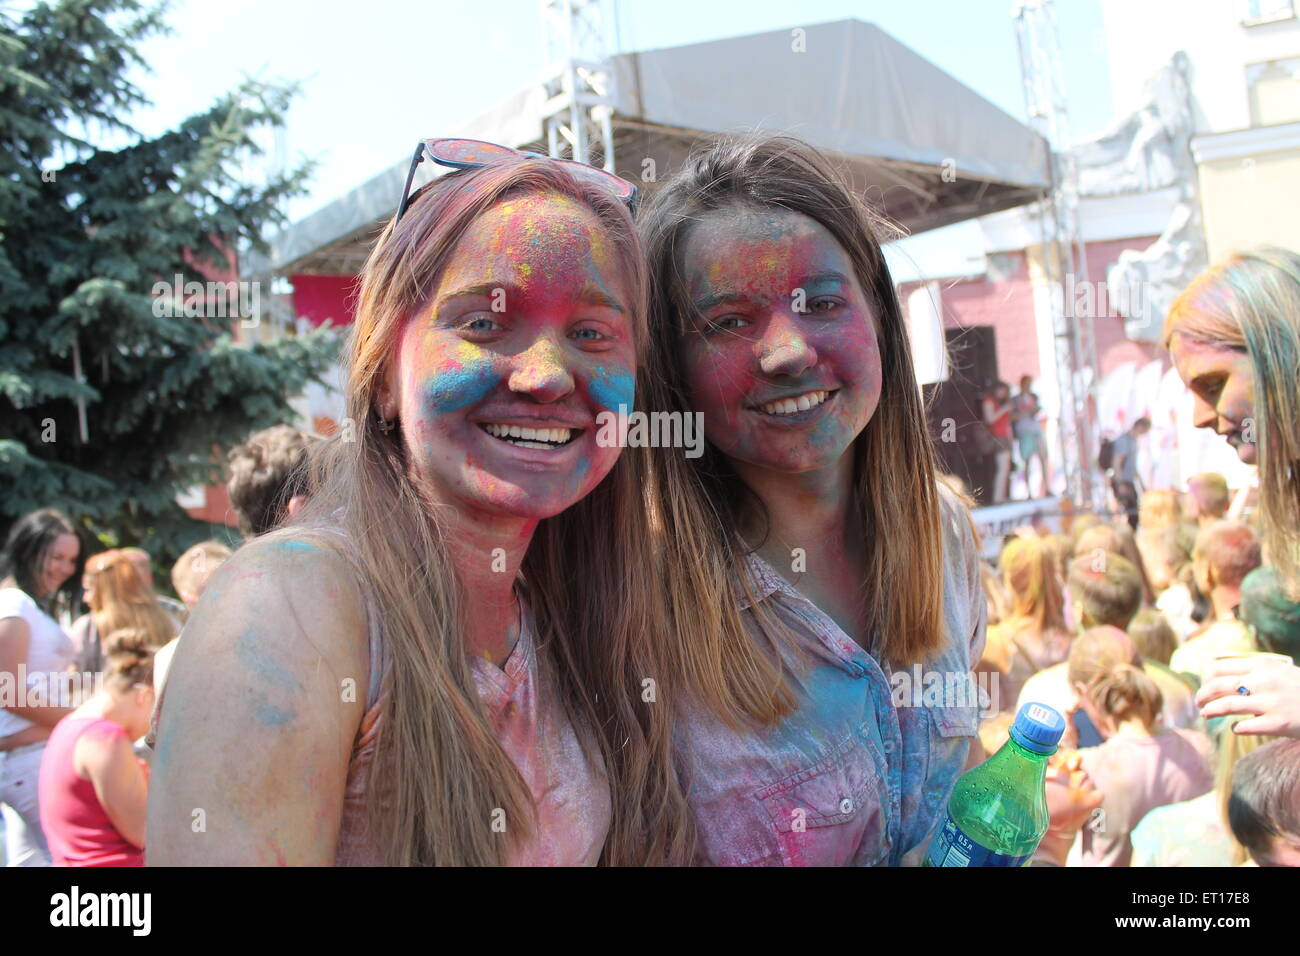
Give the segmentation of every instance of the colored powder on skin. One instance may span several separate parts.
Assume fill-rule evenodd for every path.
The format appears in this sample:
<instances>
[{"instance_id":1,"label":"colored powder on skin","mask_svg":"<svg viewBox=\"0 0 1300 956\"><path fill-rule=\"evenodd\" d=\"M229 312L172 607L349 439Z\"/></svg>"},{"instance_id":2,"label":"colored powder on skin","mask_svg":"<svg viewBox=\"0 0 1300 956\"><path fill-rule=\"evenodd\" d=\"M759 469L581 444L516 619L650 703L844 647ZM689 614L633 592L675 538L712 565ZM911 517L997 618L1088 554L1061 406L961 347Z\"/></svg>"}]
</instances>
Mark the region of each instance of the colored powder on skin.
<instances>
[{"instance_id":1,"label":"colored powder on skin","mask_svg":"<svg viewBox=\"0 0 1300 956\"><path fill-rule=\"evenodd\" d=\"M297 678L285 667L267 656L262 647L263 642L257 632L250 630L245 630L236 641L236 651L239 661L268 683L287 691L298 691L301 686Z\"/></svg>"},{"instance_id":2,"label":"colored powder on skin","mask_svg":"<svg viewBox=\"0 0 1300 956\"><path fill-rule=\"evenodd\" d=\"M292 720L296 714L292 711L279 708L264 700L259 700L255 708L255 715L260 723L266 726L281 726Z\"/></svg>"},{"instance_id":3,"label":"colored powder on skin","mask_svg":"<svg viewBox=\"0 0 1300 956\"><path fill-rule=\"evenodd\" d=\"M492 392L500 382L500 377L489 363L475 363L461 367L449 369L438 374L425 386L424 395L428 402L439 412L452 412L479 402Z\"/></svg>"},{"instance_id":4,"label":"colored powder on skin","mask_svg":"<svg viewBox=\"0 0 1300 956\"><path fill-rule=\"evenodd\" d=\"M631 374L622 370L607 371L601 366L596 368L596 374L589 387L592 398L603 407L616 413L622 405L628 409L632 411L635 394L635 381Z\"/></svg>"}]
</instances>

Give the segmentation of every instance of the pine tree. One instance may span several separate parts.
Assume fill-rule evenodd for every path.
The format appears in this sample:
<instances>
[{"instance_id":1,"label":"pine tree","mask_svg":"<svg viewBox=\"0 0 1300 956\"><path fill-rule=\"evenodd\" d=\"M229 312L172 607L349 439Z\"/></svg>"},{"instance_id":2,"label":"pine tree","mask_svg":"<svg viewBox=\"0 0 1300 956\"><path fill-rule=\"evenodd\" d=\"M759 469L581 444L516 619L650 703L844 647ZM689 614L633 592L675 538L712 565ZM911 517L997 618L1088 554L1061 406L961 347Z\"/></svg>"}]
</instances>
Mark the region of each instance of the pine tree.
<instances>
[{"instance_id":1,"label":"pine tree","mask_svg":"<svg viewBox=\"0 0 1300 956\"><path fill-rule=\"evenodd\" d=\"M310 163L250 185L240 177L245 161L259 153L255 131L280 125L294 88L250 81L174 130L151 140L132 129L128 117L146 101L127 73L142 62L135 46L144 38L165 32L164 8L127 0L60 0L36 5L20 16L0 12L0 530L35 507L57 506L106 539L124 544L143 543L160 559L209 534L175 502L179 492L220 479L220 452L262 426L293 419L286 400L320 377L337 352L338 336L328 329L253 345L236 344L225 302L205 304L205 316L171 315L157 283L200 281L228 268L234 249L264 249L263 233L283 222L282 205L302 188Z\"/></svg>"}]
</instances>

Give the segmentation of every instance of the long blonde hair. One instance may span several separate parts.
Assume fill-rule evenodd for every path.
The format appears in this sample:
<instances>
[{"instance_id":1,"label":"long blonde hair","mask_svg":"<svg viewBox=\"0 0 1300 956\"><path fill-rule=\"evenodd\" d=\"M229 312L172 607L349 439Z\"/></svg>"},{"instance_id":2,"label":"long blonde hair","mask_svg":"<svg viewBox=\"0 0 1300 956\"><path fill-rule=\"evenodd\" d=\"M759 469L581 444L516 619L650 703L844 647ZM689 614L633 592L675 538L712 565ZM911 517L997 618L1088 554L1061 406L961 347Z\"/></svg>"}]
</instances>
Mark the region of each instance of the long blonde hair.
<instances>
[{"instance_id":1,"label":"long blonde hair","mask_svg":"<svg viewBox=\"0 0 1300 956\"><path fill-rule=\"evenodd\" d=\"M121 551L111 551L91 558L86 565L87 582L91 587L90 608L97 632L104 636L120 630L133 629L146 635L152 647L159 648L177 636L177 625L161 606L151 590L141 577L132 560Z\"/></svg>"},{"instance_id":2,"label":"long blonde hair","mask_svg":"<svg viewBox=\"0 0 1300 956\"><path fill-rule=\"evenodd\" d=\"M939 649L943 641L943 547L940 494L920 391L913 372L909 342L898 301L875 231L884 225L845 184L828 160L806 143L787 137L724 140L694 150L684 166L650 200L640 220L652 279L650 368L653 408L690 413L690 393L678 352L680 336L693 326L693 307L684 287L682 255L691 226L709 211L734 205L784 208L807 216L824 226L843 248L881 325L882 398L870 422L853 443L853 502L869 542L863 587L881 655L896 666L909 665ZM766 617L752 592L746 566L749 547L738 532L743 518L759 505L718 450L707 444L702 457L692 463L679 454L661 454L654 459L657 475L651 490L663 524L667 596L675 624L674 664L694 696L732 726L771 725L797 706L779 662L790 635ZM732 584L742 587L760 623L761 637L749 635Z\"/></svg>"},{"instance_id":3,"label":"long blonde hair","mask_svg":"<svg viewBox=\"0 0 1300 956\"><path fill-rule=\"evenodd\" d=\"M499 742L480 705L464 648L468 596L449 556L446 525L409 479L401 429L384 434L376 418L377 397L406 321L423 307L446 260L474 219L508 196L545 190L570 197L589 207L609 235L624 276L638 352L644 354L646 282L640 246L627 208L606 190L571 176L556 163L528 160L444 175L423 189L399 224L384 229L363 270L349 369L346 409L355 434L338 433L314 454L309 501L294 523L273 535L304 537L338 551L348 561L382 636L387 657L376 762L370 776L369 822L384 859L391 865L478 865L504 862L506 847L487 824L495 808L505 810L508 841L526 840L532 832L532 799L525 782ZM671 742L659 709L641 702L642 679L655 678L659 694L672 693L671 674L654 660L655 636L663 631L660 594L654 589L647 514L641 501L646 449L628 448L593 492L562 514L539 522L522 566L539 645L538 664L549 669L584 744L598 746L608 773L614 814L602 859L612 863L681 862L690 852L690 822L671 767ZM341 524L347 538L346 549L320 527Z\"/></svg>"},{"instance_id":4,"label":"long blonde hair","mask_svg":"<svg viewBox=\"0 0 1300 956\"><path fill-rule=\"evenodd\" d=\"M1216 805L1223 824L1224 832L1231 845L1231 865L1240 865L1246 862L1248 854L1245 848L1235 839L1228 818L1228 806L1232 791L1232 772L1238 761L1243 757L1276 738L1270 736L1254 734L1236 734L1226 719L1218 733L1218 757L1215 776Z\"/></svg>"},{"instance_id":5,"label":"long blonde hair","mask_svg":"<svg viewBox=\"0 0 1300 956\"><path fill-rule=\"evenodd\" d=\"M1055 555L1046 540L1042 538L1017 537L1007 543L999 558L999 568L1009 603L1006 621L1022 627L1030 626L1038 635L1050 630L1065 631L1064 610L1064 583L1059 579Z\"/></svg>"},{"instance_id":6,"label":"long blonde hair","mask_svg":"<svg viewBox=\"0 0 1300 956\"><path fill-rule=\"evenodd\" d=\"M1196 278L1171 306L1162 335L1167 349L1176 335L1213 346L1248 353L1254 373L1255 432L1258 439L1259 515L1261 532L1271 563L1279 569L1291 600L1300 600L1300 391L1296 390L1300 373L1300 255L1281 248L1264 247L1231 255Z\"/></svg>"}]
</instances>

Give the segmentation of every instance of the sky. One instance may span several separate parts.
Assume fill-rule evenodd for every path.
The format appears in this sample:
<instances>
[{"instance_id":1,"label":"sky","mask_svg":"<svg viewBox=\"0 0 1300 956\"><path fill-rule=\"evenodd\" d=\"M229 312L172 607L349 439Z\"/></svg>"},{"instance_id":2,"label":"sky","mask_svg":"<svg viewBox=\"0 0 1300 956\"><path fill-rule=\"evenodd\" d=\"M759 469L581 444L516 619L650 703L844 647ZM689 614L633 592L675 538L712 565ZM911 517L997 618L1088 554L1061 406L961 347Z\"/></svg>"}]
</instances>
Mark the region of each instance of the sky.
<instances>
[{"instance_id":1,"label":"sky","mask_svg":"<svg viewBox=\"0 0 1300 956\"><path fill-rule=\"evenodd\" d=\"M145 42L140 51L152 70L133 77L153 105L132 118L142 133L155 136L205 108L246 77L300 83L302 90L275 145L279 160L290 164L313 157L319 164L305 195L289 205L290 219L300 219L407 156L420 138L447 134L538 78L545 61L540 0L353 0L190 0L174 4L167 19L175 33ZM615 13L610 31L614 53L642 50L850 18L872 22L1012 115L1025 118L1011 0L779 0L605 0ZM1099 0L1057 0L1072 132L1077 139L1100 133L1111 123L1112 111Z\"/></svg>"}]
</instances>

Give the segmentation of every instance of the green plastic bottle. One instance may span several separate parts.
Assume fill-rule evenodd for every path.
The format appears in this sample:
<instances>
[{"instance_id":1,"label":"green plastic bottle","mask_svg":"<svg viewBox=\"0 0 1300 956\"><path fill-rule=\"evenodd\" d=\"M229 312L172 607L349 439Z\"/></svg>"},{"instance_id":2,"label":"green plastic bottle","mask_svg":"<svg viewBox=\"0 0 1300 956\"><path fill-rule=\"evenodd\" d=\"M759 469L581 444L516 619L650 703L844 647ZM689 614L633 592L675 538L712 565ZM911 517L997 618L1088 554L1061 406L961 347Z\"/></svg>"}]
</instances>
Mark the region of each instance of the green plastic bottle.
<instances>
[{"instance_id":1,"label":"green plastic bottle","mask_svg":"<svg viewBox=\"0 0 1300 956\"><path fill-rule=\"evenodd\" d=\"M1027 702L1015 717L1008 741L987 761L963 774L958 780L948 805L946 821L934 838L922 865L971 867L982 866L1013 867L1027 865L1049 826L1045 782L1048 757L1055 752L1065 727L1064 717L1050 706Z\"/></svg>"}]
</instances>

